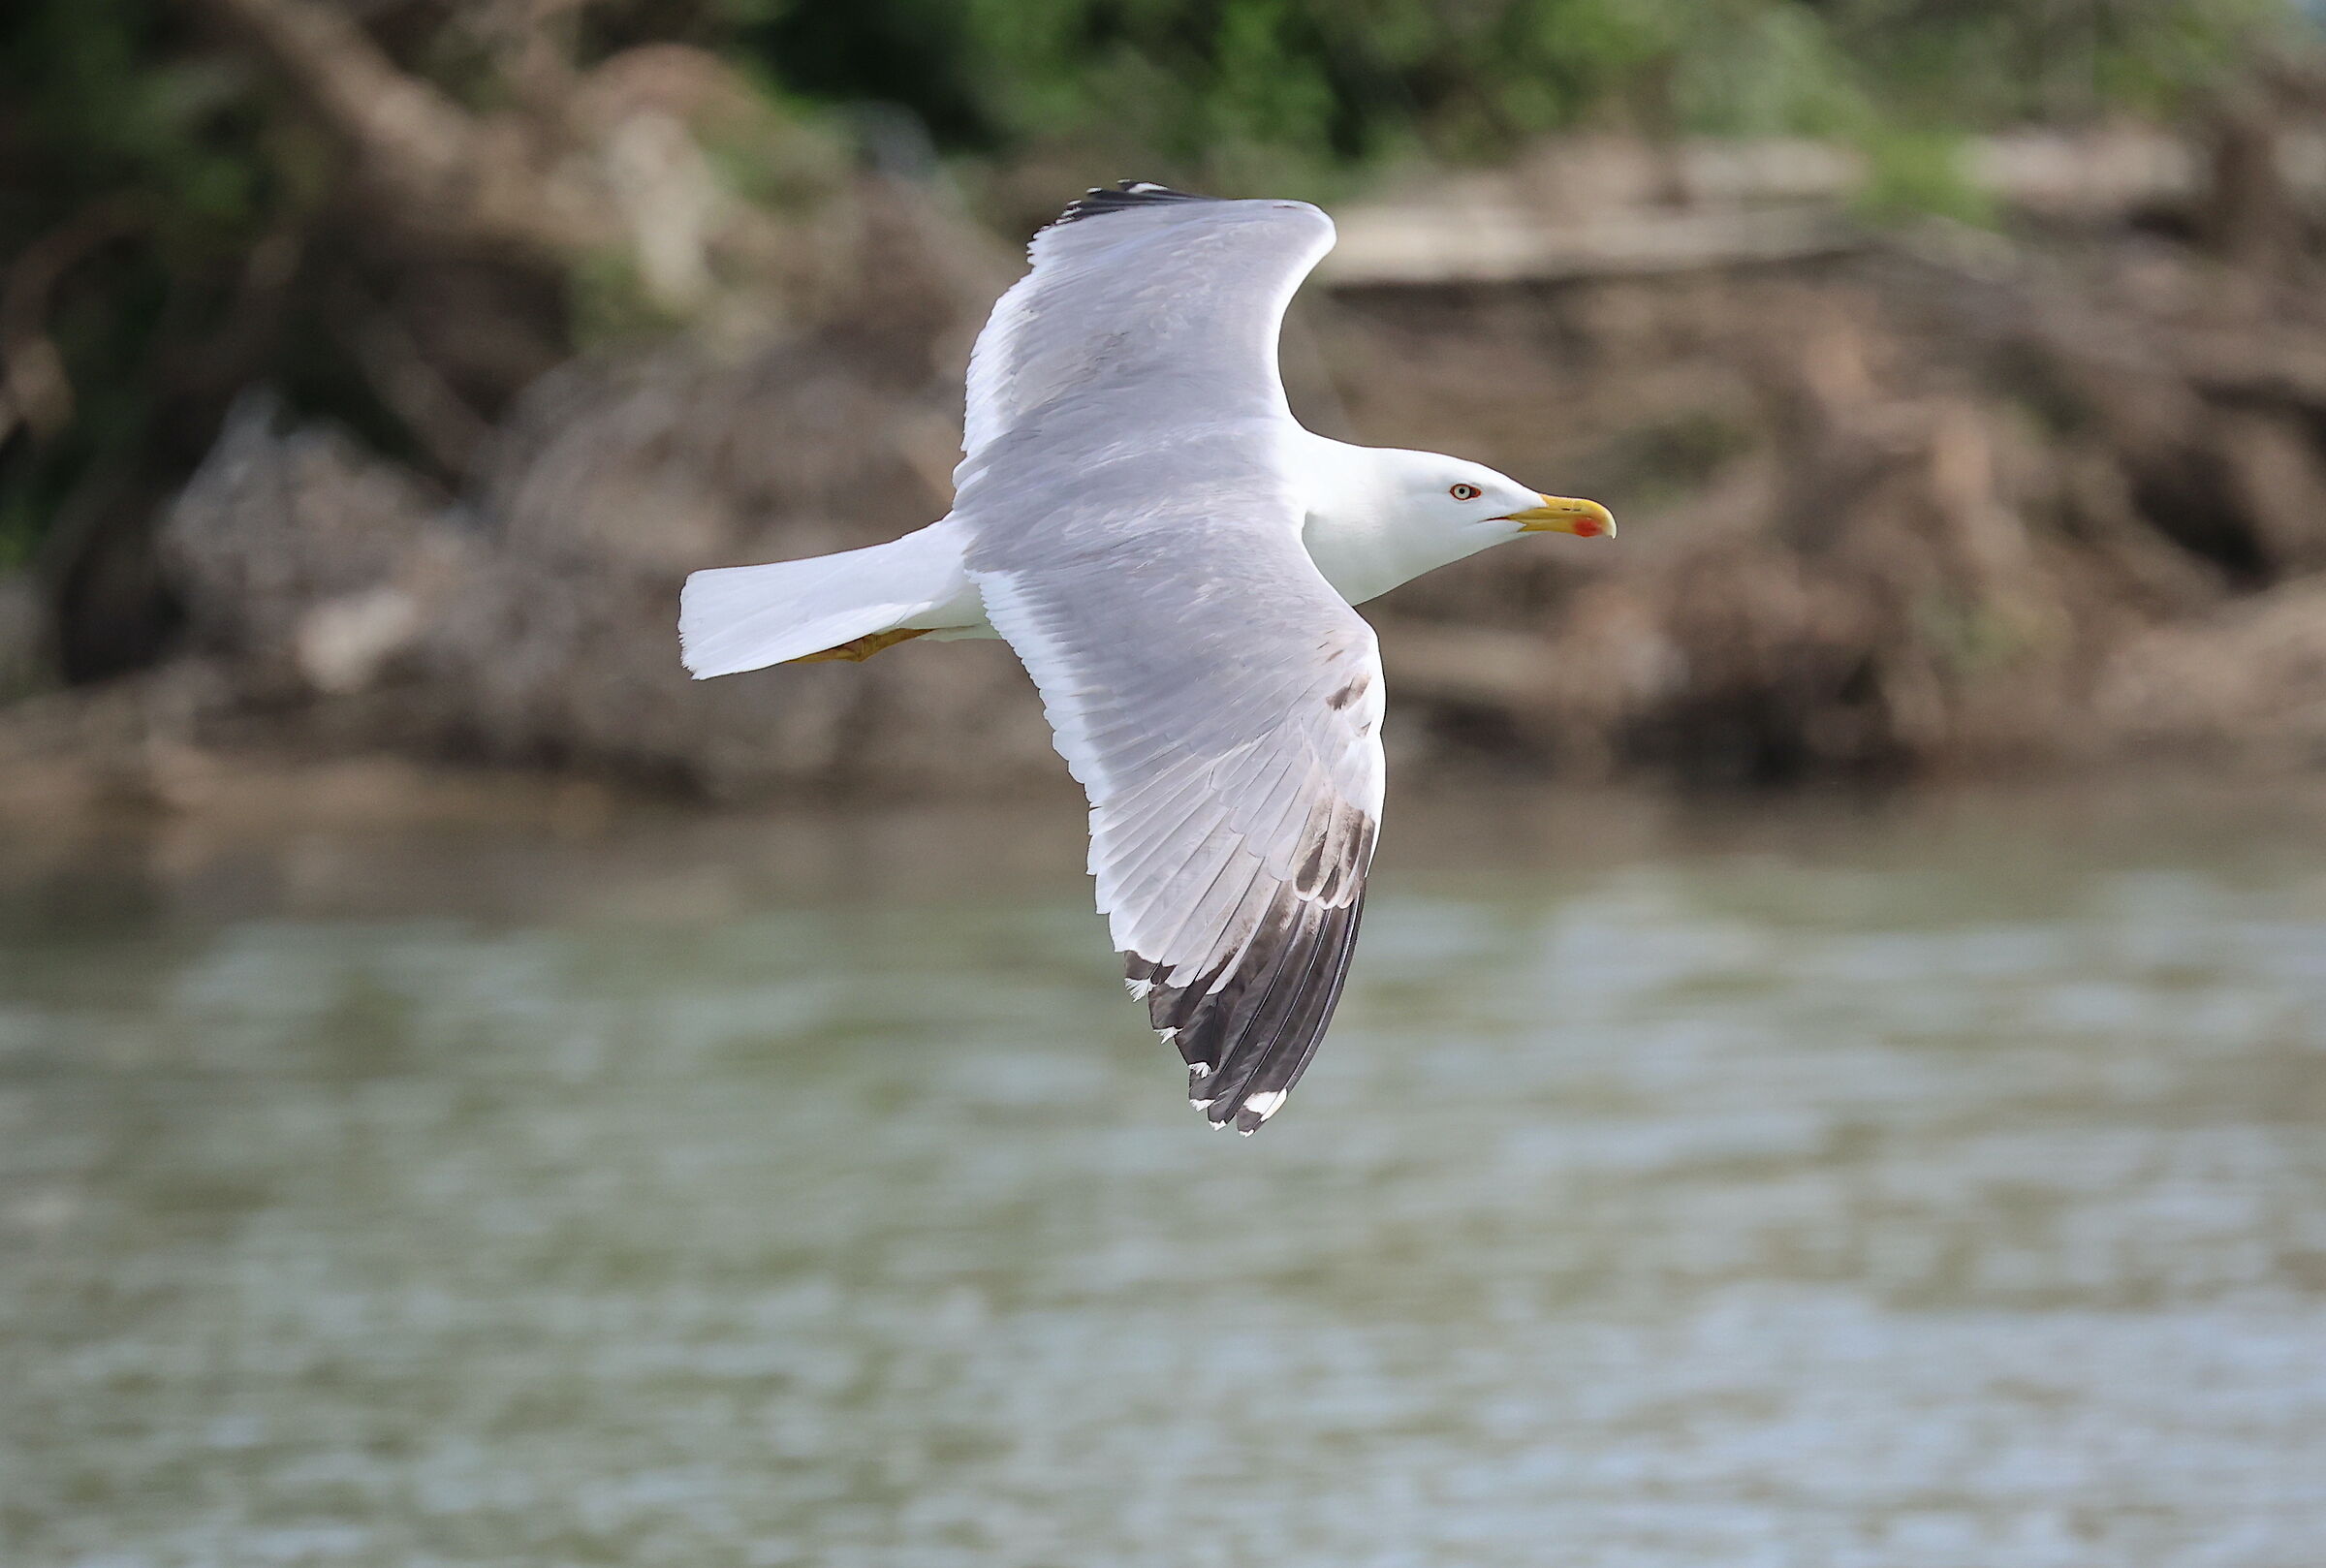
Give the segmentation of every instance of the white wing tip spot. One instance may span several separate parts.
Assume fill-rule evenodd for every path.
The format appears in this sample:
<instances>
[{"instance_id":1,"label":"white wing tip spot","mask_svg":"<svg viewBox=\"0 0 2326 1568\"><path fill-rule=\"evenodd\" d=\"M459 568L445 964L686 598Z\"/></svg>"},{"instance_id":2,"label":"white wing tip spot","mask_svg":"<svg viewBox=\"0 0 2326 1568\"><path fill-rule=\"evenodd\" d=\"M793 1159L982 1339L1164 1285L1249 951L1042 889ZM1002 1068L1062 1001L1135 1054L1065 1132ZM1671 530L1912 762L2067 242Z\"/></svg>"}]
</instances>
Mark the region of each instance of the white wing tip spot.
<instances>
[{"instance_id":1,"label":"white wing tip spot","mask_svg":"<svg viewBox=\"0 0 2326 1568\"><path fill-rule=\"evenodd\" d=\"M1264 1121L1277 1111L1288 1097L1288 1090L1273 1090L1252 1095L1245 1100L1243 1108Z\"/></svg>"},{"instance_id":2,"label":"white wing tip spot","mask_svg":"<svg viewBox=\"0 0 2326 1568\"><path fill-rule=\"evenodd\" d=\"M1154 989L1154 984L1151 980L1140 979L1125 979L1125 988L1134 1000L1144 1000Z\"/></svg>"}]
</instances>

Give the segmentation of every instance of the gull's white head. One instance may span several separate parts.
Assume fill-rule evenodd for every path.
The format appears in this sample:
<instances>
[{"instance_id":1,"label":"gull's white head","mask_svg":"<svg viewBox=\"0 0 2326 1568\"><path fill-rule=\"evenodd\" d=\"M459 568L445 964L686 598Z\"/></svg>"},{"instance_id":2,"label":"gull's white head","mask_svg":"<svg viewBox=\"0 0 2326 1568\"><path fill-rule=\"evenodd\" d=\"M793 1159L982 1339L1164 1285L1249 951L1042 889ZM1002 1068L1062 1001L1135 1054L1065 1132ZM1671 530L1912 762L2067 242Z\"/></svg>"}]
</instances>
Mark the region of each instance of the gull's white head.
<instances>
[{"instance_id":1,"label":"gull's white head","mask_svg":"<svg viewBox=\"0 0 2326 1568\"><path fill-rule=\"evenodd\" d=\"M1382 477L1403 528L1471 543L1469 553L1528 532L1559 532L1587 538L1615 534L1613 516L1598 501L1543 495L1486 466L1437 454L1383 449L1378 452Z\"/></svg>"},{"instance_id":2,"label":"gull's white head","mask_svg":"<svg viewBox=\"0 0 2326 1568\"><path fill-rule=\"evenodd\" d=\"M1354 604L1434 569L1527 533L1564 533L1583 538L1614 536L1616 525L1607 508L1592 500L1544 495L1484 465L1437 454L1393 449L1367 449L1320 440L1310 466L1313 497L1304 535L1313 559L1328 580Z\"/></svg>"}]
</instances>

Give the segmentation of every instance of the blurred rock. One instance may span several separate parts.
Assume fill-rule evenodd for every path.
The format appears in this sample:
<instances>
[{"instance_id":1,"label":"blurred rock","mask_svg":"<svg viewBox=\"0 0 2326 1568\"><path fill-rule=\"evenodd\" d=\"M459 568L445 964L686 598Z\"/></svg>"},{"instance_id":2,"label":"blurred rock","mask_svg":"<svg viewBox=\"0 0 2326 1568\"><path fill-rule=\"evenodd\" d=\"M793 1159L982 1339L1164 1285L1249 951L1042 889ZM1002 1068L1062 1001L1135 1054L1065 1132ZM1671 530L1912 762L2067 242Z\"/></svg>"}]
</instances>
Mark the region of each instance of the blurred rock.
<instances>
[{"instance_id":1,"label":"blurred rock","mask_svg":"<svg viewBox=\"0 0 2326 1568\"><path fill-rule=\"evenodd\" d=\"M266 403L246 404L168 518L162 542L204 654L232 674L233 697L195 728L213 742L257 727L279 744L329 749L401 748L445 758L594 770L727 798L790 786L885 794L947 786L988 792L1051 768L1048 740L1020 672L998 645L902 649L868 670L802 668L698 684L677 665L675 604L684 574L700 566L851 548L919 525L943 512L927 450L936 412L869 380L857 357L795 341L731 365L672 348L552 377L515 419L477 501L457 506L332 430L280 428Z\"/></svg>"},{"instance_id":2,"label":"blurred rock","mask_svg":"<svg viewBox=\"0 0 2326 1568\"><path fill-rule=\"evenodd\" d=\"M2109 659L2095 699L2106 723L2127 749L2296 770L2326 768L2326 580L2300 580L2231 606L2199 621L2157 628L2134 640Z\"/></svg>"},{"instance_id":3,"label":"blurred rock","mask_svg":"<svg viewBox=\"0 0 2326 1568\"><path fill-rule=\"evenodd\" d=\"M40 591L28 573L0 573L0 704L32 692L44 675L47 618Z\"/></svg>"}]
</instances>

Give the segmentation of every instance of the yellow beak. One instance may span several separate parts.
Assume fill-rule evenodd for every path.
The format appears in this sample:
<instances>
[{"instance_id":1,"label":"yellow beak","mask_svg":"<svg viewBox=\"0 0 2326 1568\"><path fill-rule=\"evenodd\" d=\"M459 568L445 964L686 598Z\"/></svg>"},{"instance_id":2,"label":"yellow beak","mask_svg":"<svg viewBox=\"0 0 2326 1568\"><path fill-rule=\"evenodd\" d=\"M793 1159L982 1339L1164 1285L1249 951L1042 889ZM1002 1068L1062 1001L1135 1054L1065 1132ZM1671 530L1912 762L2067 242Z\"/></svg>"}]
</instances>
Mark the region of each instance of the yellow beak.
<instances>
[{"instance_id":1,"label":"yellow beak","mask_svg":"<svg viewBox=\"0 0 2326 1568\"><path fill-rule=\"evenodd\" d=\"M1617 530L1614 518L1606 507L1593 500L1542 495L1541 506L1511 514L1508 519L1521 523L1523 532L1548 532L1564 533L1583 538L1613 537Z\"/></svg>"}]
</instances>

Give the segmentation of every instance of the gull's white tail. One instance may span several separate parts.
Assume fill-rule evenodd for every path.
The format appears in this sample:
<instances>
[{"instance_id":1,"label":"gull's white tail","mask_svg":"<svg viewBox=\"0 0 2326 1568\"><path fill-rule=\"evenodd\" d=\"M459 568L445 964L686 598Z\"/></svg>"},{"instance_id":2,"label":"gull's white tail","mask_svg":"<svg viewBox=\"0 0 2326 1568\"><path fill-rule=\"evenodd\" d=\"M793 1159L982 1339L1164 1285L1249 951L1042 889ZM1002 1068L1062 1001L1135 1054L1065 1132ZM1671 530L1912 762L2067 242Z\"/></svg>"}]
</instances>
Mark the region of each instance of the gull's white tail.
<instances>
[{"instance_id":1,"label":"gull's white tail","mask_svg":"<svg viewBox=\"0 0 2326 1568\"><path fill-rule=\"evenodd\" d=\"M682 587L679 623L682 662L697 679L749 671L842 647L859 639L901 629L936 630L983 623L976 588L963 572L960 546L954 530L942 521L887 544L818 557L773 564L696 571Z\"/></svg>"}]
</instances>

